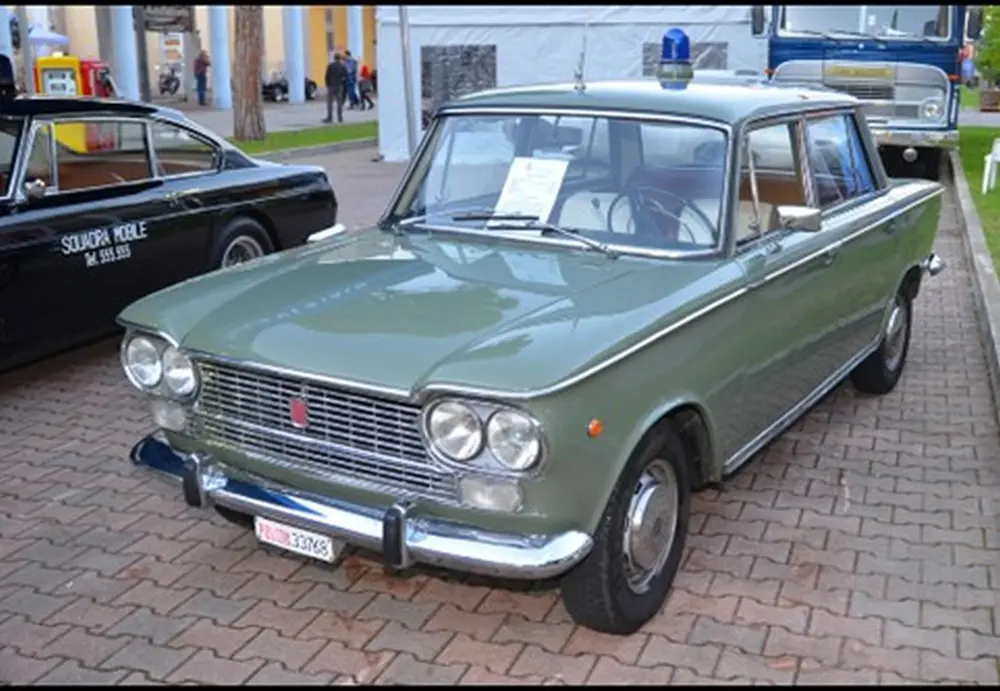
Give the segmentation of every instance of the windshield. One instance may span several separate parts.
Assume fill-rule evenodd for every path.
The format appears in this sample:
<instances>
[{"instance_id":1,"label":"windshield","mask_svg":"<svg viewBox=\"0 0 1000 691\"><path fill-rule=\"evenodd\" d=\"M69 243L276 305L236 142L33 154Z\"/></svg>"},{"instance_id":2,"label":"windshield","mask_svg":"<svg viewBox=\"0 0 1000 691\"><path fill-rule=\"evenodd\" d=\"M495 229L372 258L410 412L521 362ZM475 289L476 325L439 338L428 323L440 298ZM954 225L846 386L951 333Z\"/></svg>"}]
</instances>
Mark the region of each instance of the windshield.
<instances>
[{"instance_id":1,"label":"windshield","mask_svg":"<svg viewBox=\"0 0 1000 691\"><path fill-rule=\"evenodd\" d=\"M511 228L500 217L525 216L574 232L578 237L616 247L684 251L709 250L719 245L727 140L724 130L699 124L591 116L586 114L560 115L511 113L498 115L448 114L433 127L430 138L387 221L395 224L410 218L415 227L424 219L435 227L503 232ZM496 213L498 220L488 221L481 214ZM528 237L530 233L516 233L511 237Z\"/></svg>"},{"instance_id":2,"label":"windshield","mask_svg":"<svg viewBox=\"0 0 1000 691\"><path fill-rule=\"evenodd\" d=\"M838 39L841 32L857 35L870 35L885 39L902 39L925 38L941 40L950 38L951 34L949 6L927 5L910 6L783 6L781 14L780 33L811 32L822 32Z\"/></svg>"}]
</instances>

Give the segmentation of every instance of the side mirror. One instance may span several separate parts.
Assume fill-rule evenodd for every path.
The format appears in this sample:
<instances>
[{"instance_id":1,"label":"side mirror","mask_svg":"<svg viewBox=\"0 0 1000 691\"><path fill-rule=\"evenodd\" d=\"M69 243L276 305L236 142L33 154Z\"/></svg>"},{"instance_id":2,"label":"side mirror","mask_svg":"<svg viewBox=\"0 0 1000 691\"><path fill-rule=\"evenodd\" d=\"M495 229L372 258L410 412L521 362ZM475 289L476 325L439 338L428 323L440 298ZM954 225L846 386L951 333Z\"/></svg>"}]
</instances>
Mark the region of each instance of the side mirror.
<instances>
[{"instance_id":1,"label":"side mirror","mask_svg":"<svg viewBox=\"0 0 1000 691\"><path fill-rule=\"evenodd\" d=\"M45 183L40 179L32 179L24 182L23 188L27 199L32 201L42 199L46 194L47 188Z\"/></svg>"},{"instance_id":2,"label":"side mirror","mask_svg":"<svg viewBox=\"0 0 1000 691\"><path fill-rule=\"evenodd\" d=\"M751 6L751 20L752 36L760 36L764 34L766 21L765 14L765 10L764 6Z\"/></svg>"},{"instance_id":3,"label":"side mirror","mask_svg":"<svg viewBox=\"0 0 1000 691\"><path fill-rule=\"evenodd\" d=\"M788 205L778 205L777 210L779 228L805 232L818 232L821 228L821 210L809 207Z\"/></svg>"},{"instance_id":4,"label":"side mirror","mask_svg":"<svg viewBox=\"0 0 1000 691\"><path fill-rule=\"evenodd\" d=\"M984 19L983 11L982 7L969 7L967 11L967 35L969 39L974 41L980 38L982 31Z\"/></svg>"}]
</instances>

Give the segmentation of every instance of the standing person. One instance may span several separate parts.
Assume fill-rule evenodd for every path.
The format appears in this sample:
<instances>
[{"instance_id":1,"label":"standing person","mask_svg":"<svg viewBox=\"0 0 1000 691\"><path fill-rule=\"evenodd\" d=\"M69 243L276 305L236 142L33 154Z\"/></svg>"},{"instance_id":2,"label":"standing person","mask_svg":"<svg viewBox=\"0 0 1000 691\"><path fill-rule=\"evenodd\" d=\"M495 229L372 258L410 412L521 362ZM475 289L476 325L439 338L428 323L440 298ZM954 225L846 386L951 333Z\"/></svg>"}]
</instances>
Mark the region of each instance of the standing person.
<instances>
[{"instance_id":1,"label":"standing person","mask_svg":"<svg viewBox=\"0 0 1000 691\"><path fill-rule=\"evenodd\" d=\"M325 75L325 84L327 92L327 116L322 122L329 123L333 121L333 105L336 101L337 120L339 124L343 122L343 109L348 80L348 73L339 53L334 53L332 62L328 65Z\"/></svg>"},{"instance_id":2,"label":"standing person","mask_svg":"<svg viewBox=\"0 0 1000 691\"><path fill-rule=\"evenodd\" d=\"M207 78L207 70L211 65L207 51L203 49L199 53L194 62L194 73L199 106L206 106Z\"/></svg>"},{"instance_id":3,"label":"standing person","mask_svg":"<svg viewBox=\"0 0 1000 691\"><path fill-rule=\"evenodd\" d=\"M360 108L363 112L367 105L369 109L374 109L375 105L371 97L374 90L373 83L371 77L371 72L367 65L362 65L360 72L360 78L358 84L358 91L360 99Z\"/></svg>"},{"instance_id":4,"label":"standing person","mask_svg":"<svg viewBox=\"0 0 1000 691\"><path fill-rule=\"evenodd\" d=\"M345 51L345 58L344 62L348 75L346 84L347 96L350 102L349 109L357 108L360 100L357 93L358 71L358 63L349 50Z\"/></svg>"}]
</instances>

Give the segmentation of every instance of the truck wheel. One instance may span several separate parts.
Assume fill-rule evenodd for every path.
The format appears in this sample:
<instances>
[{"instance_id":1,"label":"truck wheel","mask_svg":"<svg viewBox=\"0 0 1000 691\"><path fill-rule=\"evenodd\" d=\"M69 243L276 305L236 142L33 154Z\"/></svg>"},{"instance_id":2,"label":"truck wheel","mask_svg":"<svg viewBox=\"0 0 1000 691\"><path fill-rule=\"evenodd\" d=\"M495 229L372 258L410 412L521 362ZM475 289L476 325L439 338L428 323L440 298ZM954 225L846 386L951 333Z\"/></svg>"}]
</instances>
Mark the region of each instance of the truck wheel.
<instances>
[{"instance_id":1,"label":"truck wheel","mask_svg":"<svg viewBox=\"0 0 1000 691\"><path fill-rule=\"evenodd\" d=\"M850 377L856 389L864 393L882 395L889 393L895 388L902 374L908 352L912 322L912 299L901 289L895 297L878 349L859 364Z\"/></svg>"},{"instance_id":2,"label":"truck wheel","mask_svg":"<svg viewBox=\"0 0 1000 691\"><path fill-rule=\"evenodd\" d=\"M251 218L241 217L231 221L216 243L214 248L211 266L214 269L225 268L248 262L273 252L274 247L267 233L261 225Z\"/></svg>"},{"instance_id":3,"label":"truck wheel","mask_svg":"<svg viewBox=\"0 0 1000 691\"><path fill-rule=\"evenodd\" d=\"M603 633L627 635L635 632L661 609L681 562L690 511L690 456L680 438L670 423L665 423L652 430L634 451L620 476L599 524L593 549L584 561L564 576L561 584L564 605L576 623Z\"/></svg>"}]
</instances>

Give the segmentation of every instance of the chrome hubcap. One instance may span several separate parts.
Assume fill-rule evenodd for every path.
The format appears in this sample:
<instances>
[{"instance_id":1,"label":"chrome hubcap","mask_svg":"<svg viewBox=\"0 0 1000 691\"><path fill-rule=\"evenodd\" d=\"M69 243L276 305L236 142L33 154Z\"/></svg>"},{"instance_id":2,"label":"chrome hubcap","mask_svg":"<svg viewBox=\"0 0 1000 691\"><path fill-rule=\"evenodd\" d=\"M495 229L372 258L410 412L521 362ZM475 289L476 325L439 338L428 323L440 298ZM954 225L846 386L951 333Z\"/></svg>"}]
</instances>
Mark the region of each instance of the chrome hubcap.
<instances>
[{"instance_id":1,"label":"chrome hubcap","mask_svg":"<svg viewBox=\"0 0 1000 691\"><path fill-rule=\"evenodd\" d=\"M263 248L253 237L243 236L232 241L224 253L221 264L223 268L240 264L260 257L264 255Z\"/></svg>"},{"instance_id":2,"label":"chrome hubcap","mask_svg":"<svg viewBox=\"0 0 1000 691\"><path fill-rule=\"evenodd\" d=\"M675 473L671 465L663 459L655 459L644 471L635 488L625 520L623 546L628 586L638 595L647 591L653 578L661 571L666 562L676 535L679 513L679 492Z\"/></svg>"},{"instance_id":3,"label":"chrome hubcap","mask_svg":"<svg viewBox=\"0 0 1000 691\"><path fill-rule=\"evenodd\" d=\"M907 324L907 307L905 302L897 297L893 305L884 333L884 354L886 367L891 371L895 371L900 364L906 340Z\"/></svg>"}]
</instances>

